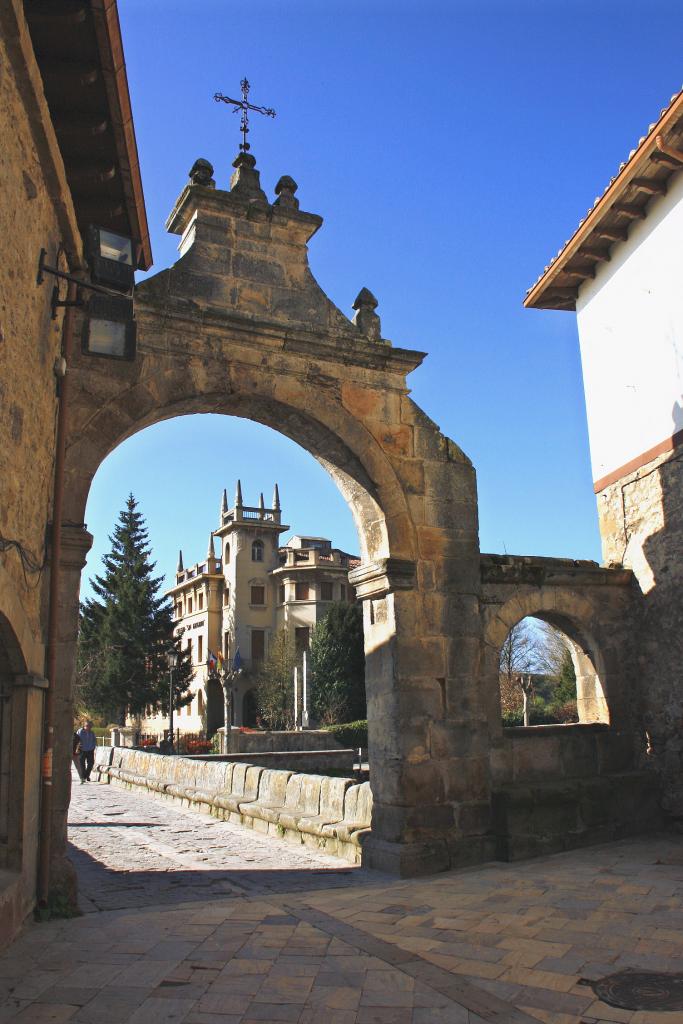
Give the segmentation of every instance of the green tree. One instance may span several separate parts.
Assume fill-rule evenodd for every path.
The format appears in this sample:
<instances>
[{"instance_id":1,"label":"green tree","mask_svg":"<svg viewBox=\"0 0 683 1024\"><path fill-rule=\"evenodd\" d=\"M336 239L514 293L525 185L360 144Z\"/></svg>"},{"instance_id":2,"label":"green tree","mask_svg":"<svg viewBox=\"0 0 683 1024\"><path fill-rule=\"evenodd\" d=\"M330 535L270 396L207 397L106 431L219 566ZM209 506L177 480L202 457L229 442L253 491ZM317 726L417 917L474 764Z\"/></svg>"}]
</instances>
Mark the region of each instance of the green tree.
<instances>
[{"instance_id":1,"label":"green tree","mask_svg":"<svg viewBox=\"0 0 683 1024\"><path fill-rule=\"evenodd\" d=\"M361 604L338 602L332 605L327 615L314 628L311 635L310 658L313 680L311 688L311 702L315 717L324 724L353 721L366 718L367 714L365 687L365 663Z\"/></svg>"},{"instance_id":2,"label":"green tree","mask_svg":"<svg viewBox=\"0 0 683 1024\"><path fill-rule=\"evenodd\" d=\"M174 644L171 606L167 598L159 594L163 577L153 577L155 563L151 562L147 528L131 493L110 538L112 549L103 559L104 573L90 582L96 598L87 600L81 607L78 664L81 700L87 707L113 718L120 724L125 724L126 714L142 714L146 706L168 710L169 679L166 652ZM192 700L189 691L191 667L182 655L174 675L175 707L182 706Z\"/></svg>"},{"instance_id":3,"label":"green tree","mask_svg":"<svg viewBox=\"0 0 683 1024\"><path fill-rule=\"evenodd\" d=\"M293 640L286 629L282 629L274 637L270 645L267 659L258 671L256 679L256 700L259 711L268 727L272 729L292 729L294 725L294 714L293 671L297 661L295 645Z\"/></svg>"}]
</instances>

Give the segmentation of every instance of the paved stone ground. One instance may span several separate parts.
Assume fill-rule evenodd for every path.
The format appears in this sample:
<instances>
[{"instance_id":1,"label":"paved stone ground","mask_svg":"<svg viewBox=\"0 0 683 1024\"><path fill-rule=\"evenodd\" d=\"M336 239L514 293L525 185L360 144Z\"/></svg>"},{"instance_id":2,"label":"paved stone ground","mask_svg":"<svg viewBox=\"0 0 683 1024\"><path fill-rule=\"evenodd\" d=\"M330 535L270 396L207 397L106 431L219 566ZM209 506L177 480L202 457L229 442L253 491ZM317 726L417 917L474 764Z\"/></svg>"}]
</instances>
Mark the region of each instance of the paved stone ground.
<instances>
[{"instance_id":1,"label":"paved stone ground","mask_svg":"<svg viewBox=\"0 0 683 1024\"><path fill-rule=\"evenodd\" d=\"M258 1024L287 1021L304 1024L513 1024L605 1022L612 1024L683 1024L683 1012L653 1013L615 1009L597 1001L589 982L624 968L683 971L683 838L669 836L634 840L513 865L495 864L410 882L342 866L334 859L180 809L151 796L94 784L74 788L71 836L83 886L83 917L28 927L0 960L0 1023L27 1024Z\"/></svg>"},{"instance_id":2,"label":"paved stone ground","mask_svg":"<svg viewBox=\"0 0 683 1024\"><path fill-rule=\"evenodd\" d=\"M81 908L85 911L157 906L236 895L292 892L352 883L376 877L329 855L268 837L244 827L217 820L211 816L181 809L178 804L118 787L92 783L80 786L74 776L69 832L72 858L79 874Z\"/></svg>"}]
</instances>

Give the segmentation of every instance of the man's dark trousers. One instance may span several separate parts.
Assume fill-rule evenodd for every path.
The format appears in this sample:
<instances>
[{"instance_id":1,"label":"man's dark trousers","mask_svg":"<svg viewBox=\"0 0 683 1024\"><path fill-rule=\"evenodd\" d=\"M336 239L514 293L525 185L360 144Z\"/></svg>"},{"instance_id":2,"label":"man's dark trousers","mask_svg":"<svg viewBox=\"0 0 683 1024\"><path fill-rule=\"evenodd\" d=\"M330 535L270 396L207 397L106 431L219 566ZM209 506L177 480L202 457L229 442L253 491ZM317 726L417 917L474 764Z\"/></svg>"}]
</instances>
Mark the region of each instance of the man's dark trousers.
<instances>
[{"instance_id":1,"label":"man's dark trousers","mask_svg":"<svg viewBox=\"0 0 683 1024\"><path fill-rule=\"evenodd\" d=\"M80 757L81 769L83 777L86 781L89 781L91 772L94 765L95 753L94 749L89 751L80 751Z\"/></svg>"}]
</instances>

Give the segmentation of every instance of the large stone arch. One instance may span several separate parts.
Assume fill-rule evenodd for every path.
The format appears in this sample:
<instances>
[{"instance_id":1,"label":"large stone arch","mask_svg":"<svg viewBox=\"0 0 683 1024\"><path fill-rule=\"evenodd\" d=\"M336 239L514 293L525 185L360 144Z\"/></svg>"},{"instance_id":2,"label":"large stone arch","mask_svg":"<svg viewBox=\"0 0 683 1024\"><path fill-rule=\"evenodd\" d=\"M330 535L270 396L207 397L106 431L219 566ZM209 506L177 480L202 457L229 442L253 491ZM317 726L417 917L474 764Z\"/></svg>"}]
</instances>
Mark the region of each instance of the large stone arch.
<instances>
[{"instance_id":1,"label":"large stone arch","mask_svg":"<svg viewBox=\"0 0 683 1024\"><path fill-rule=\"evenodd\" d=\"M373 832L364 849L365 862L405 874L421 873L490 856L487 718L477 687L481 638L478 604L480 586L475 473L468 459L410 399L405 376L421 362L424 354L395 348L382 339L376 301L365 289L358 296L354 323L345 318L320 289L308 269L307 243L322 219L299 211L290 182L271 206L261 190L251 157L240 156L230 192L192 183L184 189L166 226L181 236L179 261L136 288L137 357L129 363L76 354L70 369L70 427L66 457L65 563L62 567L60 687L68 695L74 658L80 571L91 539L82 524L90 482L104 457L127 437L159 420L190 413L216 412L247 417L270 426L297 441L329 470L351 507L358 528L363 564L354 574L357 593L364 600L370 753L373 764ZM57 834L54 857L64 853ZM54 751L66 766L67 750Z\"/></svg>"}]
</instances>

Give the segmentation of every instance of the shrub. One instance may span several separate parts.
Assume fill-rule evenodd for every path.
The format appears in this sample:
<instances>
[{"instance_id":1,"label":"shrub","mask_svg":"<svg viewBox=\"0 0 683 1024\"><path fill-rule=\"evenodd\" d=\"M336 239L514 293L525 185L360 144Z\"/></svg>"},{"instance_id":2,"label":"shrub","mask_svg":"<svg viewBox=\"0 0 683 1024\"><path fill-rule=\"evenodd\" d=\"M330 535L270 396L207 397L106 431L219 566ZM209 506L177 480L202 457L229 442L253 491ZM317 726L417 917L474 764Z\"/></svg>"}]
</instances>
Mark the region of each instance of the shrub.
<instances>
[{"instance_id":1,"label":"shrub","mask_svg":"<svg viewBox=\"0 0 683 1024\"><path fill-rule=\"evenodd\" d=\"M367 720L360 720L353 722L333 725L324 727L325 731L331 732L334 737L343 747L350 748L368 747L368 733Z\"/></svg>"}]
</instances>

